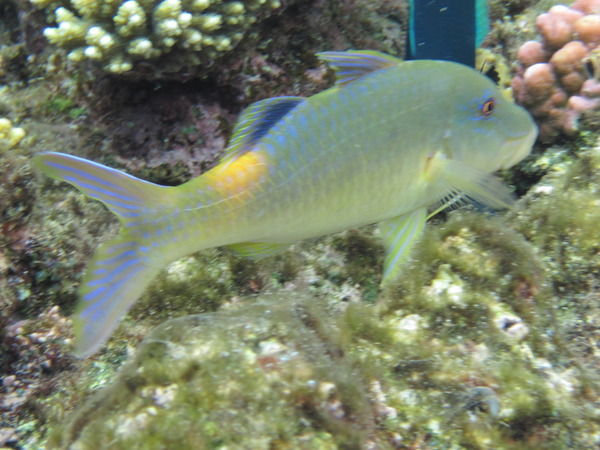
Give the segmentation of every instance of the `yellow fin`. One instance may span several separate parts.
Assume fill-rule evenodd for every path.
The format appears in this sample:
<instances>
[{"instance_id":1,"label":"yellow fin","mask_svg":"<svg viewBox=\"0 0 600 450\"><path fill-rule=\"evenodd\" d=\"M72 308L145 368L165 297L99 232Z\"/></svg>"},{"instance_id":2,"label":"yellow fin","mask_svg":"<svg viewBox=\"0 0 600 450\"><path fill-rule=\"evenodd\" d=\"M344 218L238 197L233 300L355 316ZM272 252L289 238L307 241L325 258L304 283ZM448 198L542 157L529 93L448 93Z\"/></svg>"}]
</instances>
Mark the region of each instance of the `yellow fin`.
<instances>
[{"instance_id":1,"label":"yellow fin","mask_svg":"<svg viewBox=\"0 0 600 450\"><path fill-rule=\"evenodd\" d=\"M125 173L79 157L59 153L47 152L38 154L34 158L34 163L46 174L56 179L70 183L86 195L100 201L118 216L123 226L120 233L98 247L87 267L79 288L79 298L73 318L75 334L75 355L85 358L97 351L105 342L123 317L153 279L169 261L164 252L164 244L170 241L157 239L151 232L151 224L160 214L160 208L169 203L171 188L155 185L139 179Z\"/></svg>"}]
</instances>

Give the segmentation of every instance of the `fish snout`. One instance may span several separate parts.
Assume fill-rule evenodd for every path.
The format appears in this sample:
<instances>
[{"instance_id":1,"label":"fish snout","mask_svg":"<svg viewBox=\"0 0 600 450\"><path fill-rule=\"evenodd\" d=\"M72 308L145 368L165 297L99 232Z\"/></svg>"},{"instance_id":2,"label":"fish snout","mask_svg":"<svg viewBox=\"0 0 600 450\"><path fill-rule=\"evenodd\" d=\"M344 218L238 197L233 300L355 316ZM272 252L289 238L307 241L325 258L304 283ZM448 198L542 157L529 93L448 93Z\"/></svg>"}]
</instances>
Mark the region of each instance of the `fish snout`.
<instances>
[{"instance_id":1,"label":"fish snout","mask_svg":"<svg viewBox=\"0 0 600 450\"><path fill-rule=\"evenodd\" d=\"M528 116L525 123L531 124L521 135L514 135L507 139L502 152L506 156L499 169L507 169L517 164L530 154L538 134L538 128Z\"/></svg>"}]
</instances>

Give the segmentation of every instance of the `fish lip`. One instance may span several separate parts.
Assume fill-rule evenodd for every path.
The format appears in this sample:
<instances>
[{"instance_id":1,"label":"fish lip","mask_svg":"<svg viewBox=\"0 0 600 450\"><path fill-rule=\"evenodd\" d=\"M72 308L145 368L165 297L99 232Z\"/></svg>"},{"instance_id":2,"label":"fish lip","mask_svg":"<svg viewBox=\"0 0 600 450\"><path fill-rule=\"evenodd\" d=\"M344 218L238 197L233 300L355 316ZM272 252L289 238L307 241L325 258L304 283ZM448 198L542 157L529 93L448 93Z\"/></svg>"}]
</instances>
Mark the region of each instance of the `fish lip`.
<instances>
[{"instance_id":1,"label":"fish lip","mask_svg":"<svg viewBox=\"0 0 600 450\"><path fill-rule=\"evenodd\" d=\"M537 130L535 127L528 132L521 135L507 138L506 146L517 143L515 151L509 153L510 157L499 167L503 170L507 169L517 164L530 154L537 135Z\"/></svg>"}]
</instances>

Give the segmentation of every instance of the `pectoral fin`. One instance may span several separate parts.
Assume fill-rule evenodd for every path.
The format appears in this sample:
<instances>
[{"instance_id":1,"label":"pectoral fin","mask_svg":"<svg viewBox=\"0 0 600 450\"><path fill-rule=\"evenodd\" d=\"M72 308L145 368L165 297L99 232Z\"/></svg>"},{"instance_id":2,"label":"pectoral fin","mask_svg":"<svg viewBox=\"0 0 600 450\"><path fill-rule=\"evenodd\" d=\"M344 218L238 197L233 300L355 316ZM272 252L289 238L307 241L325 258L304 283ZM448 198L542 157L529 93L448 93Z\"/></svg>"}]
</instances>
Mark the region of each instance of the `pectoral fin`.
<instances>
[{"instance_id":1,"label":"pectoral fin","mask_svg":"<svg viewBox=\"0 0 600 450\"><path fill-rule=\"evenodd\" d=\"M421 235L425 225L427 213L426 207L411 212L380 223L380 230L385 244L386 252L382 282L382 286L395 278L403 262L407 259L414 244Z\"/></svg>"},{"instance_id":2,"label":"pectoral fin","mask_svg":"<svg viewBox=\"0 0 600 450\"><path fill-rule=\"evenodd\" d=\"M453 191L459 191L477 202L495 209L510 208L514 200L514 196L510 190L497 178L493 175L462 162L454 160L447 160L445 165L446 175L446 179Z\"/></svg>"},{"instance_id":3,"label":"pectoral fin","mask_svg":"<svg viewBox=\"0 0 600 450\"><path fill-rule=\"evenodd\" d=\"M510 208L514 200L514 195L500 180L493 175L469 165L467 163L450 159L440 159L435 162L439 164L438 169L443 170L443 177L445 186L439 201L435 203L429 216L430 217L445 209L453 209L464 204L473 203L496 209Z\"/></svg>"}]
</instances>

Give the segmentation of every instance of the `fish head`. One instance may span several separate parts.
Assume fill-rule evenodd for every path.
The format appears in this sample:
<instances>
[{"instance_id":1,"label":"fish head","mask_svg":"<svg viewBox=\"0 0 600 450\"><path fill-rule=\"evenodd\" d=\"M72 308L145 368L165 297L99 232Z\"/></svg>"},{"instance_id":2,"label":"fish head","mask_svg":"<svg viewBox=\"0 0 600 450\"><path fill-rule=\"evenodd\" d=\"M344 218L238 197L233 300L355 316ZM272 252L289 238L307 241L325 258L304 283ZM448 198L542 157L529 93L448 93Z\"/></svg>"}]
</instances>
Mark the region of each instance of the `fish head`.
<instances>
[{"instance_id":1,"label":"fish head","mask_svg":"<svg viewBox=\"0 0 600 450\"><path fill-rule=\"evenodd\" d=\"M457 75L459 82L451 85L447 106L451 111L446 116L446 127L444 131L444 152L446 157L461 161L486 172L490 172L511 167L519 162L529 154L539 131L532 118L526 110L508 100L493 82L484 75L468 67L452 63L446 63L453 65L452 69Z\"/></svg>"}]
</instances>

